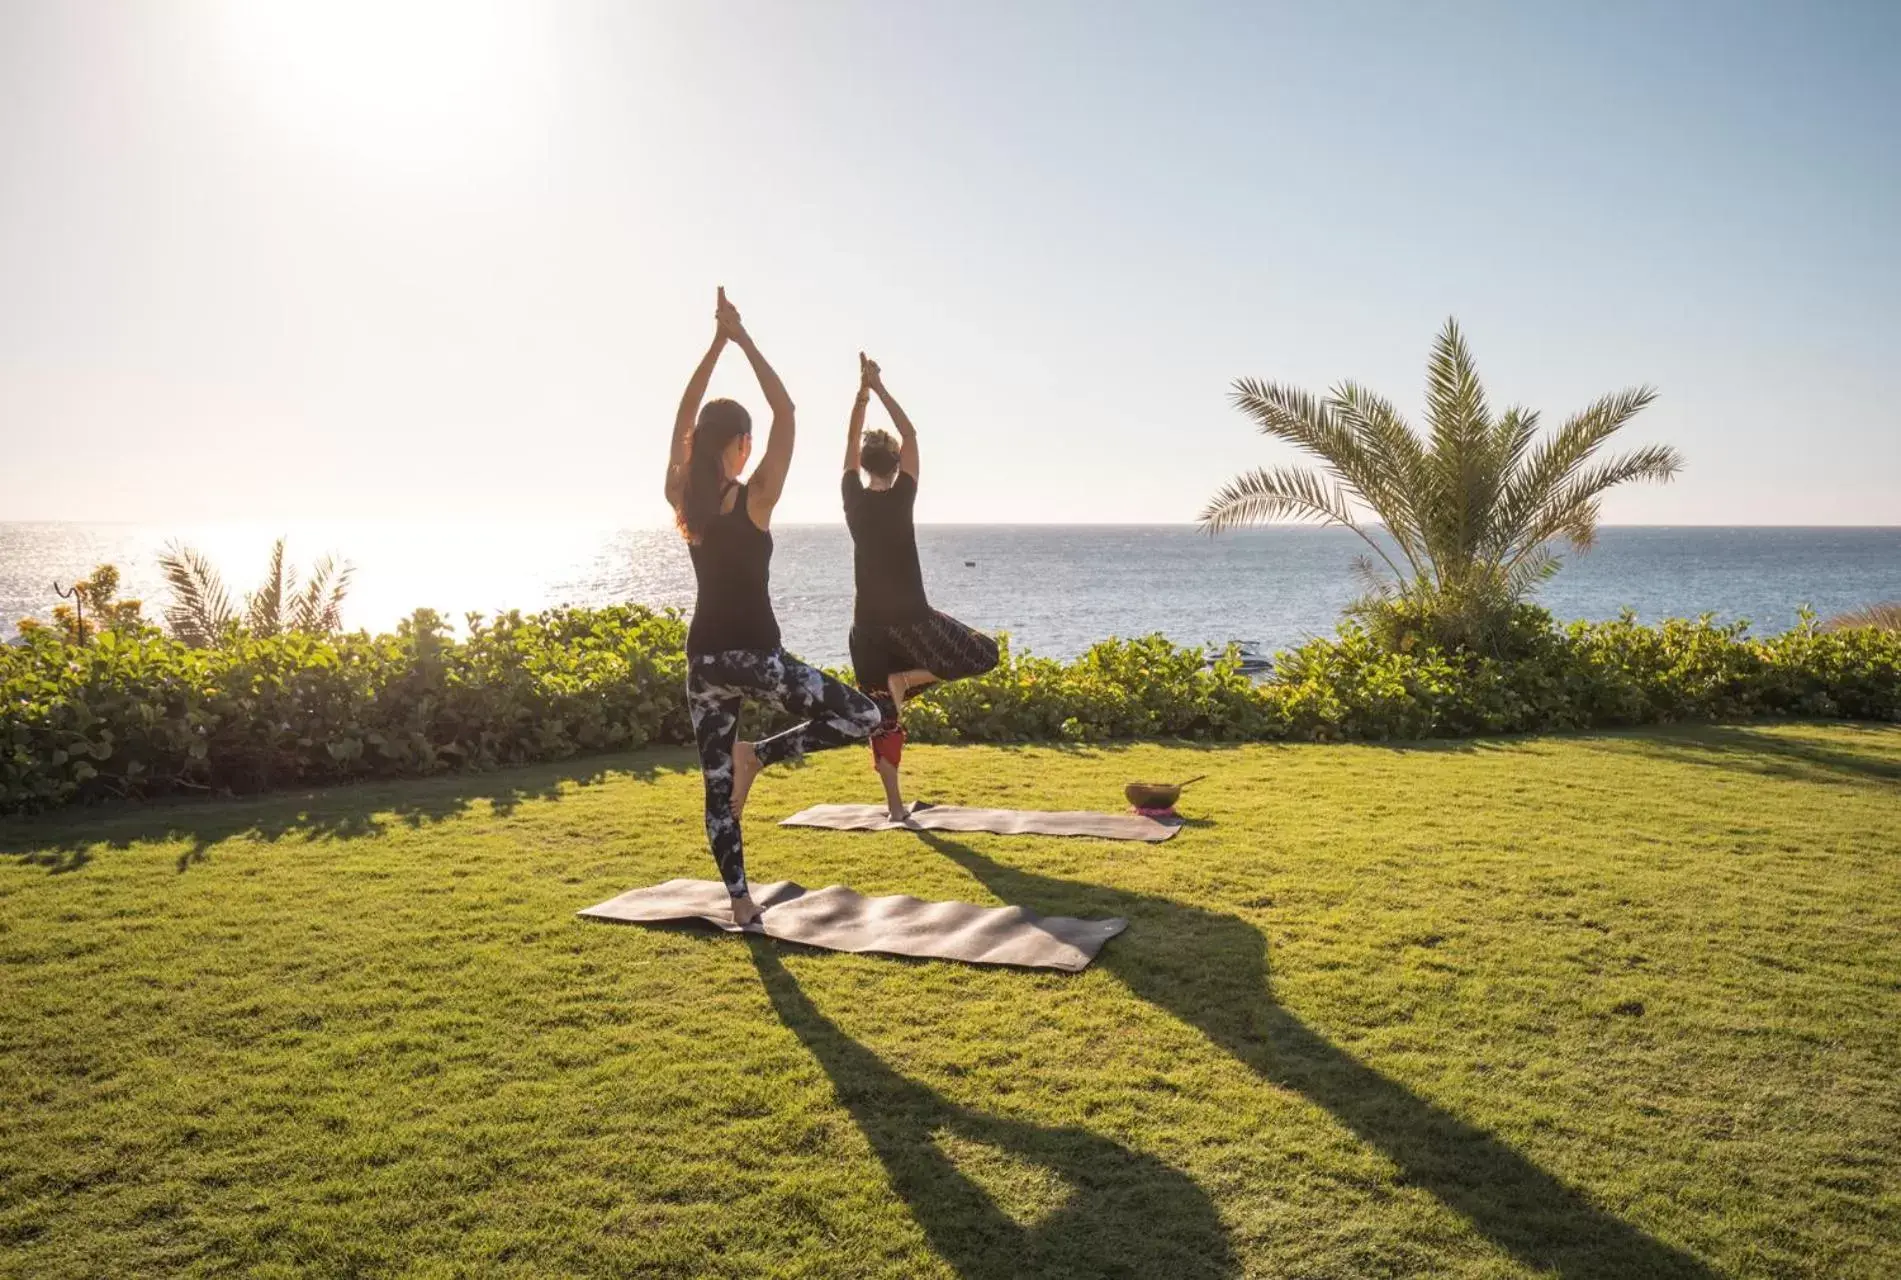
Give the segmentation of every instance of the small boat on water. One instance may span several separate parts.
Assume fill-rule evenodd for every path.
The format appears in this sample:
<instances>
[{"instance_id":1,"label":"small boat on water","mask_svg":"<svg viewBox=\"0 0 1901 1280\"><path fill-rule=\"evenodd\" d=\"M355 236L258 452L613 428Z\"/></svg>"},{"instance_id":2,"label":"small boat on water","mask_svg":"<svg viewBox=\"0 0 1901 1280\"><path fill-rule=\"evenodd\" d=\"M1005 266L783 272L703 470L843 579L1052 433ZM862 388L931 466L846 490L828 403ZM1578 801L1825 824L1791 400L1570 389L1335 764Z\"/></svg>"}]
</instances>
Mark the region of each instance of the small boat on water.
<instances>
[{"instance_id":1,"label":"small boat on water","mask_svg":"<svg viewBox=\"0 0 1901 1280\"><path fill-rule=\"evenodd\" d=\"M1259 641L1253 640L1232 640L1225 646L1210 645L1208 665L1212 666L1224 656L1227 648L1232 647L1236 652L1239 674L1254 676L1270 674L1273 669L1273 657L1263 651Z\"/></svg>"}]
</instances>

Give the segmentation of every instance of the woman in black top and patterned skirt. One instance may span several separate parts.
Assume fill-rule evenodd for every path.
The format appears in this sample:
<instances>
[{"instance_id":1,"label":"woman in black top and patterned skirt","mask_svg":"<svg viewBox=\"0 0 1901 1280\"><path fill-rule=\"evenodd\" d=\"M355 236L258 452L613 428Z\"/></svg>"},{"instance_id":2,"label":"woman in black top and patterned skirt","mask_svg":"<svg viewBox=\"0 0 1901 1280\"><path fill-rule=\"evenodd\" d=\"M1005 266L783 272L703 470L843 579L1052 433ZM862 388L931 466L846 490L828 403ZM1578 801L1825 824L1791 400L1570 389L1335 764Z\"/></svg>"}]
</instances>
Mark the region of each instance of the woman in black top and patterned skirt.
<instances>
[{"instance_id":1,"label":"woman in black top and patterned skirt","mask_svg":"<svg viewBox=\"0 0 1901 1280\"><path fill-rule=\"evenodd\" d=\"M884 719L872 700L784 652L769 595L770 516L784 485L794 446L794 407L780 379L764 359L721 289L718 296L715 337L682 397L672 437L665 491L689 550L697 581L697 599L687 638L687 695L702 766L708 841L732 902L734 921L745 927L760 914L747 889L740 819L751 783L762 768L812 752L866 739ZM773 414L765 455L748 482L739 481L751 453L751 419L742 405L721 398L701 405L718 358L727 342L739 347L750 362ZM750 697L812 718L794 728L756 743L736 741L741 702Z\"/></svg>"},{"instance_id":2,"label":"woman in black top and patterned skirt","mask_svg":"<svg viewBox=\"0 0 1901 1280\"><path fill-rule=\"evenodd\" d=\"M913 522L920 457L914 425L883 385L880 367L861 353L861 385L850 417L842 489L846 520L853 537L856 596L850 647L857 683L878 702L883 719L872 740L874 764L885 787L889 816L900 821L907 815L898 779L904 736L899 717L906 696L930 684L982 674L997 666L1000 651L995 640L930 607L923 587ZM863 433L868 398L876 393L898 430L898 441L882 430Z\"/></svg>"}]
</instances>

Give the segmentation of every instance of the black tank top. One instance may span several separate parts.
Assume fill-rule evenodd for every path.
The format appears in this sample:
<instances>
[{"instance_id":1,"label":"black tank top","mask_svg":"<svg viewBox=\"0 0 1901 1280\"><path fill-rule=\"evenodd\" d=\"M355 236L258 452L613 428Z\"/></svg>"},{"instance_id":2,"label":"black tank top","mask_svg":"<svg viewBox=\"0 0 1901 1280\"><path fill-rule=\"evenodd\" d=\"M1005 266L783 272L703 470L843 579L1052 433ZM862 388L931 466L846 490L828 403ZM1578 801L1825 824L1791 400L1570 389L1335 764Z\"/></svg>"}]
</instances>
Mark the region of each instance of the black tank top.
<instances>
[{"instance_id":1,"label":"black tank top","mask_svg":"<svg viewBox=\"0 0 1901 1280\"><path fill-rule=\"evenodd\" d=\"M869 624L898 625L927 619L931 613L922 580L914 523L917 481L902 470L887 490L866 489L856 469L844 473L841 487L846 520L854 543L855 622Z\"/></svg>"},{"instance_id":2,"label":"black tank top","mask_svg":"<svg viewBox=\"0 0 1901 1280\"><path fill-rule=\"evenodd\" d=\"M740 484L731 510L718 514L697 543L688 544L697 582L696 603L687 638L686 653L693 656L736 650L775 650L781 645L781 636L769 596L769 566L774 544L770 533L752 524L747 505L747 486Z\"/></svg>"}]
</instances>

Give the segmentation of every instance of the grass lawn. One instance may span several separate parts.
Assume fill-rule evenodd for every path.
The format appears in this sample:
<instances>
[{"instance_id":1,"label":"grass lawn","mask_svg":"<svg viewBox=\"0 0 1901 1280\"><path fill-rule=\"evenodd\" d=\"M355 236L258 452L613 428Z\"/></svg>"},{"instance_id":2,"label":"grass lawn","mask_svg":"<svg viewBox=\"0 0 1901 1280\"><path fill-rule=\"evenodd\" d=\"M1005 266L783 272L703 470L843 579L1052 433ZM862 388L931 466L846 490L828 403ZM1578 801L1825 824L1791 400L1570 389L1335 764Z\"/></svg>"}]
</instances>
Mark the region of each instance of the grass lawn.
<instances>
[{"instance_id":1,"label":"grass lawn","mask_svg":"<svg viewBox=\"0 0 1901 1280\"><path fill-rule=\"evenodd\" d=\"M865 752L841 751L761 781L750 830L753 876L1131 919L1089 972L1070 976L824 953L710 932L582 923L572 912L627 888L681 875L711 877L690 758L654 752L481 777L64 817L0 830L0 1274L29 1278L203 1275L602 1276L1896 1276L1901 1253L1901 729L1792 726L1382 747L918 749L906 754L916 793L938 800L1055 807L1114 806L1124 779L1214 774L1188 796L1196 824L1167 845L780 830L764 822L811 801L877 798Z\"/></svg>"}]
</instances>

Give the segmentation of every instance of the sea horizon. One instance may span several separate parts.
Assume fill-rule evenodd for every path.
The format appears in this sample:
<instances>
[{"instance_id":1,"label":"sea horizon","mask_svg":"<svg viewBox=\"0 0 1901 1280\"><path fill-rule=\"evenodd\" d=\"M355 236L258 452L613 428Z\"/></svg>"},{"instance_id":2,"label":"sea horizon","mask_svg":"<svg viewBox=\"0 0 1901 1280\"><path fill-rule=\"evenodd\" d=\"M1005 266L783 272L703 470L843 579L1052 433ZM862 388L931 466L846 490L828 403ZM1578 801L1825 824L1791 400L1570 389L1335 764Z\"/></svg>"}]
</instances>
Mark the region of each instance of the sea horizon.
<instances>
[{"instance_id":1,"label":"sea horizon","mask_svg":"<svg viewBox=\"0 0 1901 1280\"><path fill-rule=\"evenodd\" d=\"M357 571L342 614L347 630L389 631L418 608L433 609L460 629L467 615L628 602L691 612L695 587L685 547L671 528L581 520L395 518L201 522L197 523L50 521L0 523L0 635L11 635L21 617L47 618L58 600L53 590L107 562L121 569L123 596L145 601L147 617L161 618L168 594L156 558L170 541L195 546L219 568L234 602L262 576L272 540L287 537L287 560L300 570L333 553ZM927 588L934 605L988 632L1009 632L1016 649L1067 659L1105 638L1162 634L1179 644L1218 646L1244 639L1274 651L1335 630L1345 607L1360 593L1350 565L1363 544L1350 530L1308 525L1261 526L1208 537L1190 523L1082 524L921 523L917 532ZM1805 604L1824 617L1901 596L1901 526L1608 525L1591 551L1565 554L1565 566L1534 598L1561 621L1607 619L1631 609L1644 621L1711 614L1723 621L1748 620L1754 634L1773 634L1795 625ZM845 663L853 595L850 538L840 522L774 522L773 596L789 650L831 666Z\"/></svg>"}]
</instances>

